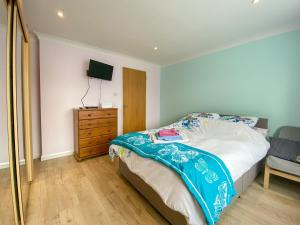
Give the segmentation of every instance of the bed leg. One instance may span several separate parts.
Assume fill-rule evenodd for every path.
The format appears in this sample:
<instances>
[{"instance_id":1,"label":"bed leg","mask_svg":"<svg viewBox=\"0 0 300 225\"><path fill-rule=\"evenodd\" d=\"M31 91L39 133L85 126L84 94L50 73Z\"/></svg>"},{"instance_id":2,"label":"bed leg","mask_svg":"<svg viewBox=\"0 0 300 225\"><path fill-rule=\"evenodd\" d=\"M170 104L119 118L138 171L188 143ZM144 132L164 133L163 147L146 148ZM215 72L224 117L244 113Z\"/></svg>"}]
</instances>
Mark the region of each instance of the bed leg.
<instances>
[{"instance_id":1,"label":"bed leg","mask_svg":"<svg viewBox=\"0 0 300 225\"><path fill-rule=\"evenodd\" d=\"M270 174L270 170L268 166L266 165L265 165L264 180L264 188L267 189L269 188L269 182Z\"/></svg>"}]
</instances>

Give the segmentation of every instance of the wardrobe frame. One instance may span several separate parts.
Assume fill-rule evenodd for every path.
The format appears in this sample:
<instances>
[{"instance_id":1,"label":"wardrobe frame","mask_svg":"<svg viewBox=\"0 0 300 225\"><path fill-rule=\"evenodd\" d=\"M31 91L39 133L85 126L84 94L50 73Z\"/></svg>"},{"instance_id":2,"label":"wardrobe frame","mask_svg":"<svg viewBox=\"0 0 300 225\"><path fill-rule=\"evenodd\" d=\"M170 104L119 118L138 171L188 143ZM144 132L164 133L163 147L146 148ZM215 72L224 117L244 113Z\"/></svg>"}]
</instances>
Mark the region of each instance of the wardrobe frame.
<instances>
[{"instance_id":1,"label":"wardrobe frame","mask_svg":"<svg viewBox=\"0 0 300 225\"><path fill-rule=\"evenodd\" d=\"M18 127L17 100L17 58L16 60L17 23L19 22L21 29L23 38L22 39L22 70L21 74L22 78L22 98L23 102L22 106L23 128L24 148L26 167L27 181L32 183L33 177L32 141L31 109L30 67L29 65L30 59L30 41L29 32L24 18L23 7L23 2L20 0L4 0L7 8L7 25L6 56L7 60L6 65L6 77L7 99L7 120L8 142L8 147L10 171L12 195L15 220L15 225L25 225L22 197L20 170Z\"/></svg>"}]
</instances>

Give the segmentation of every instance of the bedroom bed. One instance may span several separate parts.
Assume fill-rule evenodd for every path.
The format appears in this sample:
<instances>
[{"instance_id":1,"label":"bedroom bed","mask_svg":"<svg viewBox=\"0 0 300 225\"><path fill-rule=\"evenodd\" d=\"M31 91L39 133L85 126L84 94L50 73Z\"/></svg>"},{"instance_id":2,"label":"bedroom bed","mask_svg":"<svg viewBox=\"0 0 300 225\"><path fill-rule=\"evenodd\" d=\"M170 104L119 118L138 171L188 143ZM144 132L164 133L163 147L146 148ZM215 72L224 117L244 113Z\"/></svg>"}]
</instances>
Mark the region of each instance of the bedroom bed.
<instances>
[{"instance_id":1,"label":"bedroom bed","mask_svg":"<svg viewBox=\"0 0 300 225\"><path fill-rule=\"evenodd\" d=\"M201 208L189 192L185 185L179 177L178 174L161 164L150 159L146 159L125 148L121 148L127 153L122 154L125 156L119 158L119 173L123 176L152 204L154 208L172 224L177 225L191 224L192 225L207 224ZM234 182L234 186L237 193L237 196L244 192L253 181L261 170L266 152L262 154L249 164L247 170L243 169L241 173L235 173L233 178ZM268 129L268 120L266 119L259 118L254 128L250 128L253 132L257 133L254 129L262 130L264 131ZM116 145L112 145L110 149L115 150L121 146ZM207 123L207 120L203 120L201 126ZM222 122L216 122L216 124L222 124ZM247 131L251 133L248 128L245 128ZM240 127L245 125L236 125ZM265 148L268 148L267 143ZM171 188L169 183L172 183Z\"/></svg>"}]
</instances>

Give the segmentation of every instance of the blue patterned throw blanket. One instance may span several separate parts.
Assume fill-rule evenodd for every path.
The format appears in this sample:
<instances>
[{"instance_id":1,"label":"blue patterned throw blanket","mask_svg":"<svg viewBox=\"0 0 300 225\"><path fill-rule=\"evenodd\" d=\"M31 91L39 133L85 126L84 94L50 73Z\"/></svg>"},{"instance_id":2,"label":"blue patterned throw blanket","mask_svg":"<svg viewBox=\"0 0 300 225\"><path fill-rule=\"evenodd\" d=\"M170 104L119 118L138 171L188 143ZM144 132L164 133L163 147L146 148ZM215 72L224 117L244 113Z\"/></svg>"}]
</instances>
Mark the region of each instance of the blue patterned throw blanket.
<instances>
[{"instance_id":1,"label":"blue patterned throw blanket","mask_svg":"<svg viewBox=\"0 0 300 225\"><path fill-rule=\"evenodd\" d=\"M207 224L211 225L217 222L224 208L229 205L236 194L231 176L227 168L222 160L216 156L208 152L179 143L155 144L150 140L148 135L139 133L130 133L118 137L111 142L111 143L128 149L135 152L140 156L146 158L150 158L163 164L178 173L186 185L188 189L201 207L206 219Z\"/></svg>"}]
</instances>

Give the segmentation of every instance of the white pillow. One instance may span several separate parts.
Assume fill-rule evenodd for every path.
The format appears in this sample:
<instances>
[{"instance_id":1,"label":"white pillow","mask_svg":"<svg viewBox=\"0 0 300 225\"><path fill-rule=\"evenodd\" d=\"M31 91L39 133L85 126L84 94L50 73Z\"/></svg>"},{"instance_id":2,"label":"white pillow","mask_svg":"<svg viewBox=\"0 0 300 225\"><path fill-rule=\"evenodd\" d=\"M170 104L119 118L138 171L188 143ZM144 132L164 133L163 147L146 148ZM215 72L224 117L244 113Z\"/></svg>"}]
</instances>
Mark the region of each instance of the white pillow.
<instances>
[{"instance_id":1,"label":"white pillow","mask_svg":"<svg viewBox=\"0 0 300 225\"><path fill-rule=\"evenodd\" d=\"M189 129L193 127L199 127L200 125L200 119L203 118L213 119L216 120L220 118L220 115L216 113L190 113L177 122L178 125L183 127Z\"/></svg>"},{"instance_id":2,"label":"white pillow","mask_svg":"<svg viewBox=\"0 0 300 225\"><path fill-rule=\"evenodd\" d=\"M252 128L257 124L258 120L258 118L257 117L241 116L225 115L227 116L223 116L222 115L221 120L223 120L236 123L243 123L248 126Z\"/></svg>"},{"instance_id":3,"label":"white pillow","mask_svg":"<svg viewBox=\"0 0 300 225\"><path fill-rule=\"evenodd\" d=\"M196 113L189 114L193 116L193 117L204 118L213 119L217 120L220 119L220 115L217 113L209 113L203 112L199 112L197 113Z\"/></svg>"}]
</instances>

